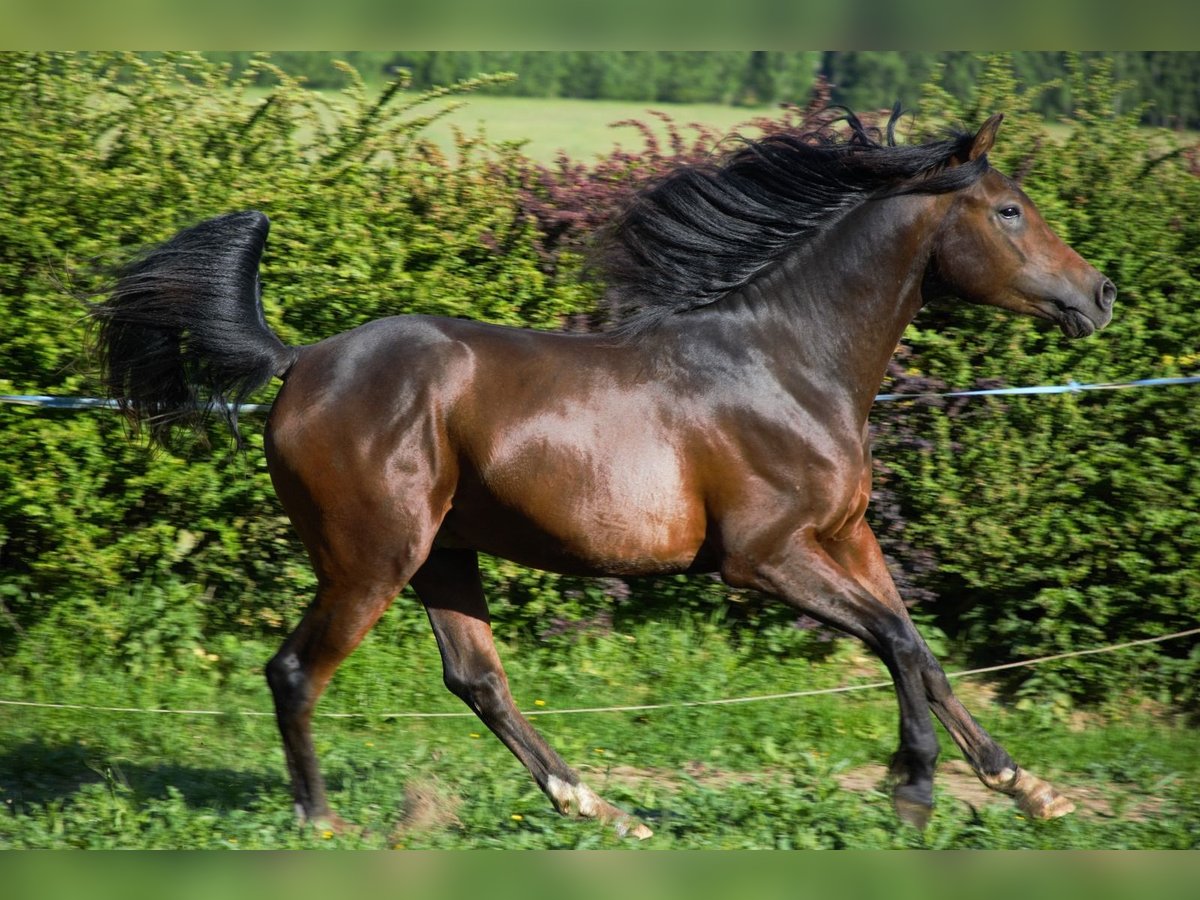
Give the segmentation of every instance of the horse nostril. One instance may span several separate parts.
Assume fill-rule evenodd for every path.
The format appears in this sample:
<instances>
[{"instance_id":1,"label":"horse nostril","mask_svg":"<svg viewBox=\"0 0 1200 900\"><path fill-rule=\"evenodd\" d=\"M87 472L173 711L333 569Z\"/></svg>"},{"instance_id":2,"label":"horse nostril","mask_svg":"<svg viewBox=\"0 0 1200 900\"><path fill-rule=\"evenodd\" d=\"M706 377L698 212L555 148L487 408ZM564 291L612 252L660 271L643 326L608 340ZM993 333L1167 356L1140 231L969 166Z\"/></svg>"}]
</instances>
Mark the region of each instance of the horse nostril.
<instances>
[{"instance_id":1,"label":"horse nostril","mask_svg":"<svg viewBox=\"0 0 1200 900\"><path fill-rule=\"evenodd\" d=\"M1114 305L1117 294L1117 290L1113 282L1109 278L1104 278L1098 288L1096 301L1101 310L1106 312L1111 311Z\"/></svg>"}]
</instances>

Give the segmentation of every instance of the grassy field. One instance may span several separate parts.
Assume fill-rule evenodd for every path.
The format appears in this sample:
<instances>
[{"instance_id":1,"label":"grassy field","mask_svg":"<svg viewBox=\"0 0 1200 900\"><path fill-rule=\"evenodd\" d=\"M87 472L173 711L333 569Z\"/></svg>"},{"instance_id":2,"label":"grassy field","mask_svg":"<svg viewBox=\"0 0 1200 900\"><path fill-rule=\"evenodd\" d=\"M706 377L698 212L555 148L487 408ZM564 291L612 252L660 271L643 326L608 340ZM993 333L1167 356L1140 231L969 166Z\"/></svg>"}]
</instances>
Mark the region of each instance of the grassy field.
<instances>
[{"instance_id":1,"label":"grassy field","mask_svg":"<svg viewBox=\"0 0 1200 900\"><path fill-rule=\"evenodd\" d=\"M524 153L539 161L550 162L562 151L575 160L588 161L620 144L630 150L641 150L641 135L631 127L613 128L614 123L631 119L652 122L659 134L666 134L649 110L664 112L681 125L699 123L723 133L734 131L738 126L755 117L770 114L770 109L750 109L711 104L658 105L608 101L588 101L470 95L466 98L463 106L429 127L427 134L443 147L452 146L452 129L457 128L471 134L481 126L490 139L504 141L524 141Z\"/></svg>"},{"instance_id":2,"label":"grassy field","mask_svg":"<svg viewBox=\"0 0 1200 900\"><path fill-rule=\"evenodd\" d=\"M463 710L442 687L436 648L411 610L393 610L339 673L320 710L372 714L360 719L319 719L315 734L336 809L366 831L345 836L296 829L278 737L271 719L240 714L270 710L260 668L272 647L234 640L161 657L161 665L136 672L102 663L67 666L51 646L16 661L0 678L3 698L113 706L224 709L222 717L0 707L0 847L284 848L289 847L449 848L577 848L629 846L601 825L557 816L520 765L474 718L401 718L383 712ZM879 779L895 743L896 713L890 690L690 709L541 716L534 722L599 793L643 817L657 833L642 848L1194 848L1200 846L1200 734L1149 710L1067 715L1036 708L1018 712L995 702L989 685L962 680L957 690L1022 764L1050 779L1080 805L1077 814L1049 824L1027 821L1006 799L983 791L945 740L934 818L924 834L897 824ZM785 650L772 653L733 640L719 623L688 621L549 645L511 640L503 647L518 704L531 710L730 697L880 680L883 669L849 642L835 642L827 659Z\"/></svg>"},{"instance_id":3,"label":"grassy field","mask_svg":"<svg viewBox=\"0 0 1200 900\"><path fill-rule=\"evenodd\" d=\"M423 116L456 105L450 113L427 126L424 133L445 150L453 149L455 129L471 137L481 129L491 141L520 142L525 154L538 161L550 163L562 152L578 161L589 161L619 145L632 150L642 150L641 135L631 127L614 128L614 123L634 119L651 123L658 134L665 136L665 130L652 114L651 110L664 113L681 126L698 123L722 133L730 132L749 120L772 112L771 108L734 107L715 104L651 104L627 102L492 96L472 93L460 97L438 100L419 107L411 113L412 117ZM342 103L344 98L336 91L321 91L329 102ZM257 99L267 95L266 88L247 91L248 98ZM406 102L403 94L394 102L397 107Z\"/></svg>"},{"instance_id":4,"label":"grassy field","mask_svg":"<svg viewBox=\"0 0 1200 900\"><path fill-rule=\"evenodd\" d=\"M663 139L668 131L654 113L666 114L690 138L696 133L687 126L699 124L723 136L740 132L751 120L776 114L777 107L752 108L713 104L651 104L634 102L494 96L472 92L458 97L433 101L414 110L409 117L423 116L454 105L453 111L426 126L423 133L447 152L453 150L456 130L469 137L481 133L493 142L517 142L527 156L541 163L553 163L562 152L575 161L590 162L619 146L635 152L644 149L641 133L629 126L615 127L618 122L633 120L647 123ZM1052 140L1065 140L1072 129L1062 122L1047 122L1045 127ZM319 92L332 104L345 101L337 90ZM252 100L266 96L267 89L252 89L246 93ZM1196 140L1200 134L1186 131L1183 140ZM402 93L395 104L406 102Z\"/></svg>"}]
</instances>

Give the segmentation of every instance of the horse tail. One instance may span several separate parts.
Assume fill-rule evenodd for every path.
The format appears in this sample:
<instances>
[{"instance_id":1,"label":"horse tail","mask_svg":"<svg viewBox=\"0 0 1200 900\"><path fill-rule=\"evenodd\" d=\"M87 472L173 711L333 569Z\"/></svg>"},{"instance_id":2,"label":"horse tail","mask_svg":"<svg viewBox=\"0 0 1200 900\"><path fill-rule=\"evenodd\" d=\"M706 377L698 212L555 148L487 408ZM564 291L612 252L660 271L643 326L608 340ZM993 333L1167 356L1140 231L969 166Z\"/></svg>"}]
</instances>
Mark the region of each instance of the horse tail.
<instances>
[{"instance_id":1,"label":"horse tail","mask_svg":"<svg viewBox=\"0 0 1200 900\"><path fill-rule=\"evenodd\" d=\"M262 308L259 266L269 231L269 217L254 210L226 214L200 223L147 250L115 271L115 280L103 302L90 305L89 313L94 323L92 342L105 388L137 431L146 426L152 443L167 447L175 427L190 428L203 439L212 413L217 410L228 424L238 448L242 447L237 422L238 406L273 377L284 377L300 352L284 344L267 325Z\"/></svg>"}]
</instances>

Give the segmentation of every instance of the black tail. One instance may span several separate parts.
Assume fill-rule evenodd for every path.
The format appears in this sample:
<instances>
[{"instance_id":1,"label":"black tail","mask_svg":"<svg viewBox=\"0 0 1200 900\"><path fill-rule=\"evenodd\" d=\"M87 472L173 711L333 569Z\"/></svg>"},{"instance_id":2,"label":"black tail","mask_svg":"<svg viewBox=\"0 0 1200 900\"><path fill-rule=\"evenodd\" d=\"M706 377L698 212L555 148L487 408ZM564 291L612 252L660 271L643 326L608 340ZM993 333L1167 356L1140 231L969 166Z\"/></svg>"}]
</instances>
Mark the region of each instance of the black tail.
<instances>
[{"instance_id":1,"label":"black tail","mask_svg":"<svg viewBox=\"0 0 1200 900\"><path fill-rule=\"evenodd\" d=\"M152 442L166 447L175 426L189 427L202 435L213 410L218 410L227 421L240 447L236 408L274 376L283 376L296 359L297 351L284 345L267 325L262 310L258 268L269 230L269 219L259 211L229 213L188 228L118 269L107 300L89 308L96 325L94 344L108 392L135 426L147 426Z\"/></svg>"}]
</instances>

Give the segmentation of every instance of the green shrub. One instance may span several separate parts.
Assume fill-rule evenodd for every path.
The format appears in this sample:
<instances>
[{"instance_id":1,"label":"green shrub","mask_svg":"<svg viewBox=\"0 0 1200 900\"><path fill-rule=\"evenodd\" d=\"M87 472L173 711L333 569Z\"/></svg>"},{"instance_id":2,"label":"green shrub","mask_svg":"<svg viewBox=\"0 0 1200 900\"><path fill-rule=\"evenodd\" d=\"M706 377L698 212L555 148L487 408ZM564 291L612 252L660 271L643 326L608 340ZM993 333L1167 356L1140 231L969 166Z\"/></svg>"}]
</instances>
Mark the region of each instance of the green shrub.
<instances>
[{"instance_id":1,"label":"green shrub","mask_svg":"<svg viewBox=\"0 0 1200 900\"><path fill-rule=\"evenodd\" d=\"M538 232L556 216L531 204L530 167L514 150L464 138L449 159L419 137L436 101L494 79L413 95L392 84L373 100L350 68L343 103L331 103L258 58L236 79L197 55L138 56L0 53L0 373L3 393L88 393L79 359L85 331L61 281L86 292L101 285L86 273L94 257L120 258L203 217L238 208L259 207L274 220L263 272L268 319L290 344L316 340L384 315L423 312L550 328L593 307L598 289L580 280L577 253ZM1190 387L876 408L877 442L888 496L876 519L913 592L939 598L920 609L976 660L1000 661L1159 634L1193 625L1200 605L1200 431ZM271 489L256 437L242 457L223 451L151 456L125 440L113 415L0 407L0 653L36 653L50 628L73 626L82 657L116 641L127 644L123 665L164 664L206 636L272 637L293 620L313 589L311 572ZM1035 113L1037 94L1019 91L1011 56L982 59L974 96L959 102L934 81L923 94L921 122L977 124L995 110L1008 114L993 162L1016 174L1058 232L1118 283L1121 293L1113 326L1091 339L1072 343L1032 320L953 304L927 310L908 333L900 377L963 388L982 380L1015 384L1109 381L1194 372L1200 362L1200 320L1191 308L1200 278L1200 184L1172 135L1137 128L1139 110L1116 113L1119 87L1103 64L1074 66L1069 87L1076 106L1067 137L1051 138ZM821 641L790 627L789 614L705 580L587 583L484 560L498 627L517 640L569 642L582 631L618 627L653 606L690 611L718 607L756 625L760 652L820 655ZM1177 642L1024 670L1021 698L1108 698L1135 684L1173 702L1195 704L1200 662L1194 643ZM190 609L165 621L152 642L134 643L134 627L151 627L131 600L104 616L102 606L122 590L151 604L178 601ZM640 168L623 159L595 164L600 179ZM564 180L538 202L570 205ZM564 177L588 179L586 168L563 166ZM266 78L275 82L265 96L247 89ZM403 615L424 627L411 604Z\"/></svg>"}]
</instances>

